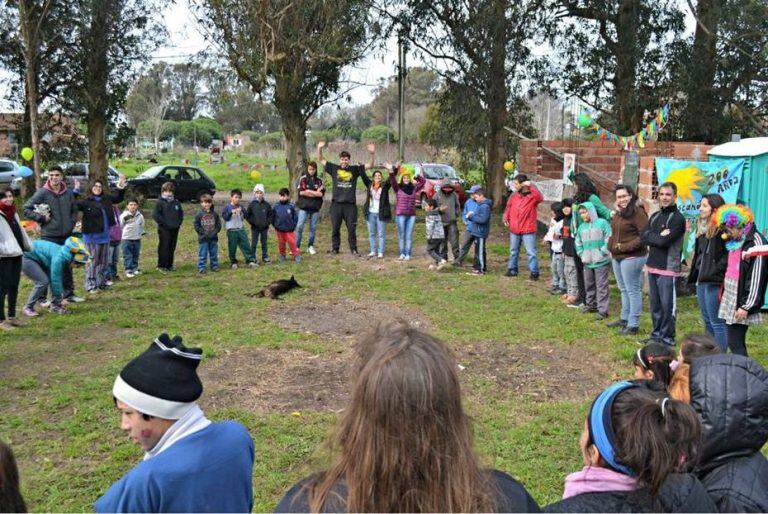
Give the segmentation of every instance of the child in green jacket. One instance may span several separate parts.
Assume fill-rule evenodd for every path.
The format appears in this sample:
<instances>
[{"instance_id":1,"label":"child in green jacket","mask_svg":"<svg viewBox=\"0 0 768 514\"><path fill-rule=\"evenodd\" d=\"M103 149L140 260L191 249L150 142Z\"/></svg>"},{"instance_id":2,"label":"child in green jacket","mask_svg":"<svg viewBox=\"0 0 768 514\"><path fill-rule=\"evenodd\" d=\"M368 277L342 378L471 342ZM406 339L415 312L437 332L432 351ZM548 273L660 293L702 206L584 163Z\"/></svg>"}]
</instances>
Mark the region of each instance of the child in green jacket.
<instances>
[{"instance_id":1,"label":"child in green jacket","mask_svg":"<svg viewBox=\"0 0 768 514\"><path fill-rule=\"evenodd\" d=\"M578 213L582 222L578 227L575 237L575 245L576 251L584 266L583 271L586 296L586 305L582 308L583 312L597 313L595 319L602 320L608 317L609 301L609 287L608 282L611 259L608 247L608 240L611 235L611 228L609 222L599 217L594 206L591 202L584 202L579 206Z\"/></svg>"}]
</instances>

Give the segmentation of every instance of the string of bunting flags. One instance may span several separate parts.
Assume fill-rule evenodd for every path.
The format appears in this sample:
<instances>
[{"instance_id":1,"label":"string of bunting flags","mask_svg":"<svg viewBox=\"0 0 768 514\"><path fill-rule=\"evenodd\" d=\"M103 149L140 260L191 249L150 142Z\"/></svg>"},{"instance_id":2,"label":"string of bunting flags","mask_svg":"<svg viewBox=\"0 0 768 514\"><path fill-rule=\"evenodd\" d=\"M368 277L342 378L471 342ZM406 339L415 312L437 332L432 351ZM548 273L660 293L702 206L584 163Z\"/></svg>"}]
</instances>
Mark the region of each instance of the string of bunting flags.
<instances>
[{"instance_id":1,"label":"string of bunting flags","mask_svg":"<svg viewBox=\"0 0 768 514\"><path fill-rule=\"evenodd\" d=\"M645 148L645 139L656 134L667 124L669 116L669 106L668 104L663 107L658 109L653 119L639 132L630 136L622 136L614 133L601 126L595 121L590 113L583 112L579 115L578 124L581 128L589 128L594 130L601 141L607 141L615 145L618 144L631 150L634 147Z\"/></svg>"}]
</instances>

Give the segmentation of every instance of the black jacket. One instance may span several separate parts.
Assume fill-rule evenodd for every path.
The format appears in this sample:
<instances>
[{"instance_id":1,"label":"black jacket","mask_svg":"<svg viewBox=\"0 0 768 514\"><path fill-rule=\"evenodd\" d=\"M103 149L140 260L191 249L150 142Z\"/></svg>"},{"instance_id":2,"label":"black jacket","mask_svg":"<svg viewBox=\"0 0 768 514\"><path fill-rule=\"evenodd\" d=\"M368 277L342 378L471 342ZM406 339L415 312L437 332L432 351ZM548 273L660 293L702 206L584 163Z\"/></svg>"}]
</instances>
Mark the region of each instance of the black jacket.
<instances>
[{"instance_id":1,"label":"black jacket","mask_svg":"<svg viewBox=\"0 0 768 514\"><path fill-rule=\"evenodd\" d=\"M674 203L670 206L662 209L653 214L641 236L641 241L649 246L649 251L646 266L653 268L677 272L681 271L681 259L685 230L685 219ZM665 229L669 229L670 233L664 236L660 233Z\"/></svg>"},{"instance_id":2,"label":"black jacket","mask_svg":"<svg viewBox=\"0 0 768 514\"><path fill-rule=\"evenodd\" d=\"M261 230L268 228L273 220L273 213L271 205L266 200L260 201L252 200L247 207L245 217L246 221L252 226L252 229Z\"/></svg>"},{"instance_id":3,"label":"black jacket","mask_svg":"<svg viewBox=\"0 0 768 514\"><path fill-rule=\"evenodd\" d=\"M389 193L391 186L390 182L384 179L381 183L381 188L382 188L379 206L379 211L378 218L382 221L391 221L392 217ZM363 209L364 215L367 221L369 213L369 209L371 201L371 187L372 181L364 172L361 177L366 188L366 198Z\"/></svg>"},{"instance_id":4,"label":"black jacket","mask_svg":"<svg viewBox=\"0 0 768 514\"><path fill-rule=\"evenodd\" d=\"M671 474L661 488L656 498L651 497L646 488L628 492L613 492L587 493L565 499L543 508L545 512L571 512L582 513L605 512L718 512L717 507L709 496L701 482L694 476L690 474Z\"/></svg>"},{"instance_id":5,"label":"black jacket","mask_svg":"<svg viewBox=\"0 0 768 514\"><path fill-rule=\"evenodd\" d=\"M766 291L766 285L768 281L768 257L758 257L754 258L741 260L737 293L737 305L752 314L760 311L764 302ZM766 245L766 238L753 226L751 230L747 235L742 247L742 252L746 252L751 248L757 245Z\"/></svg>"},{"instance_id":6,"label":"black jacket","mask_svg":"<svg viewBox=\"0 0 768 514\"><path fill-rule=\"evenodd\" d=\"M498 494L498 500L496 512L540 512L539 506L520 483L507 474L496 470L491 470L489 473ZM288 491L275 508L275 512L280 513L297 512L295 513L309 512L309 498L307 486L314 477L310 477L295 485ZM347 512L346 503L347 489L345 481L340 481L335 485L324 506L323 512Z\"/></svg>"},{"instance_id":7,"label":"black jacket","mask_svg":"<svg viewBox=\"0 0 768 514\"><path fill-rule=\"evenodd\" d=\"M691 404L701 418L703 430L702 444L698 467L695 471L722 512L768 512L768 462L760 451L768 440L768 372L759 364L750 358L732 354L721 354L695 359L690 366L690 390Z\"/></svg>"},{"instance_id":8,"label":"black jacket","mask_svg":"<svg viewBox=\"0 0 768 514\"><path fill-rule=\"evenodd\" d=\"M174 230L179 229L183 221L183 211L181 203L175 198L171 201L160 198L156 201L153 217L159 228L166 230Z\"/></svg>"},{"instance_id":9,"label":"black jacket","mask_svg":"<svg viewBox=\"0 0 768 514\"><path fill-rule=\"evenodd\" d=\"M299 194L296 206L298 209L313 213L320 211L323 203L323 197L313 197L303 196L299 193L306 190L313 191L317 191L324 187L324 183L316 174L314 175L304 174L299 180L297 189Z\"/></svg>"},{"instance_id":10,"label":"black jacket","mask_svg":"<svg viewBox=\"0 0 768 514\"><path fill-rule=\"evenodd\" d=\"M703 234L697 237L695 244L695 248L688 280L690 284L702 283L719 284L723 283L728 257L728 252L725 247L725 242L721 237L719 232L710 238Z\"/></svg>"},{"instance_id":11,"label":"black jacket","mask_svg":"<svg viewBox=\"0 0 768 514\"><path fill-rule=\"evenodd\" d=\"M104 222L104 213L106 213L106 217L109 227L114 226L118 221L114 213L113 204L121 202L124 196L125 189L116 189L114 193L101 195L101 199L97 200L92 196L77 201L77 209L83 212L82 221L82 234L97 234L105 231Z\"/></svg>"}]
</instances>

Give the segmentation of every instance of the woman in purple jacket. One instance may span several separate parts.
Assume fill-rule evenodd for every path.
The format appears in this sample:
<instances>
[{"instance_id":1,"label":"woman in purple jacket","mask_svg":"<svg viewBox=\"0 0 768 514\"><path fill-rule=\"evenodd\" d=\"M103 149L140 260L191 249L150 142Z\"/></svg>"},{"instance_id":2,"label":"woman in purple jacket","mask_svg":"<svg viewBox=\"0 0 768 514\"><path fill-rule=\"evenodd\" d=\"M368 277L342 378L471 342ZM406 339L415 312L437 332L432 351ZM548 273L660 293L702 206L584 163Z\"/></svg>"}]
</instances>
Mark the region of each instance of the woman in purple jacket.
<instances>
[{"instance_id":1,"label":"woman in purple jacket","mask_svg":"<svg viewBox=\"0 0 768 514\"><path fill-rule=\"evenodd\" d=\"M415 210L416 202L426 182L424 176L417 176L414 181L411 171L403 170L400 174L400 163L396 164L394 168L391 164L385 162L384 166L389 172L390 182L395 193L396 197L395 211L399 242L400 255L398 260L410 260L412 248L412 239L415 222Z\"/></svg>"}]
</instances>

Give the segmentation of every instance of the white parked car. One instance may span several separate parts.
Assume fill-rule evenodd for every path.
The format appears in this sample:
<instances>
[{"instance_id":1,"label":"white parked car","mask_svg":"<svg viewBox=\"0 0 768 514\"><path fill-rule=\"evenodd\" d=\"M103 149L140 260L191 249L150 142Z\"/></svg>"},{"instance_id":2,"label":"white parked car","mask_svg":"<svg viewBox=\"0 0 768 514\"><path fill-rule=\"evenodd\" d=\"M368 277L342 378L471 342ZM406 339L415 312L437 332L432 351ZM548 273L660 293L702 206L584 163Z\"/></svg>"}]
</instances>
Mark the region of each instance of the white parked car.
<instances>
[{"instance_id":1,"label":"white parked car","mask_svg":"<svg viewBox=\"0 0 768 514\"><path fill-rule=\"evenodd\" d=\"M19 170L20 166L12 160L0 159L0 187L5 187L9 186L17 193L20 189L20 181ZM15 189L14 187L14 181L18 178L19 180Z\"/></svg>"}]
</instances>

